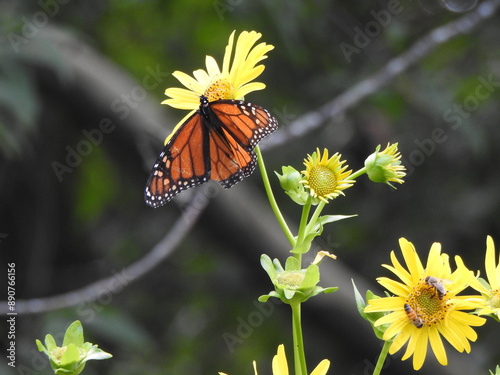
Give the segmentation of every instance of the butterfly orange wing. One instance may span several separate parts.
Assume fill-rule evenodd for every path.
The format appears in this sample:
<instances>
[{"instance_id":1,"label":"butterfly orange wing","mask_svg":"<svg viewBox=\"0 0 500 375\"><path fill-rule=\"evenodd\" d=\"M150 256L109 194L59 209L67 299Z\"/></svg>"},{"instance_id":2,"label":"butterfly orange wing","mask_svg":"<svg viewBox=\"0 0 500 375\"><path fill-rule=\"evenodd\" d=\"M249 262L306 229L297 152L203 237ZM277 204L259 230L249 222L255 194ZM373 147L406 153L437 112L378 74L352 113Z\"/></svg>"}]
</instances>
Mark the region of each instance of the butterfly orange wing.
<instances>
[{"instance_id":1,"label":"butterfly orange wing","mask_svg":"<svg viewBox=\"0 0 500 375\"><path fill-rule=\"evenodd\" d=\"M229 188L251 174L255 169L257 157L253 150L260 140L277 129L277 121L266 109L240 100L220 100L209 103L206 97L202 96L200 100L200 109L181 126L164 147L152 169L145 191L145 202L152 207L159 207L166 203L183 190L200 185L211 179L219 181L223 187Z\"/></svg>"},{"instance_id":2,"label":"butterfly orange wing","mask_svg":"<svg viewBox=\"0 0 500 375\"><path fill-rule=\"evenodd\" d=\"M265 109L247 102L238 100L220 100L210 103L208 111L211 125L210 132L210 144L211 178L220 182L224 188L229 188L242 179L249 176L255 169L257 157L253 150L259 141L276 130L278 125L276 119Z\"/></svg>"},{"instance_id":3,"label":"butterfly orange wing","mask_svg":"<svg viewBox=\"0 0 500 375\"><path fill-rule=\"evenodd\" d=\"M208 157L207 130L203 125L203 118L197 110L177 131L165 146L159 155L153 167L148 181L146 185L145 193L144 197L147 204L155 208L163 205L183 190L200 185L208 180L210 175L210 165Z\"/></svg>"}]
</instances>

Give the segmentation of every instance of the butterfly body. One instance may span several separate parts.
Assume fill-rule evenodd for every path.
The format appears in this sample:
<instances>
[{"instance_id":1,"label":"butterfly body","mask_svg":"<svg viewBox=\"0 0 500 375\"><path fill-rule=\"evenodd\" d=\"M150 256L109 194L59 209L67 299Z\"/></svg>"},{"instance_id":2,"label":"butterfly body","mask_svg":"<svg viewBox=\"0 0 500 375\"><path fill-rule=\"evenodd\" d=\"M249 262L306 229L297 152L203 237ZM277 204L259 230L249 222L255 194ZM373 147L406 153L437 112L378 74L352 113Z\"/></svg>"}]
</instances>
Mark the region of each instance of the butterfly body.
<instances>
[{"instance_id":1,"label":"butterfly body","mask_svg":"<svg viewBox=\"0 0 500 375\"><path fill-rule=\"evenodd\" d=\"M253 150L260 140L277 129L277 121L268 111L263 108L241 100L220 100L209 102L205 96L200 96L200 108L182 124L179 128L170 138L158 157L150 174L145 191L145 202L152 207L162 206L182 191L202 184L212 179L220 182L223 187L229 188L251 174L255 169L257 157Z\"/></svg>"}]
</instances>

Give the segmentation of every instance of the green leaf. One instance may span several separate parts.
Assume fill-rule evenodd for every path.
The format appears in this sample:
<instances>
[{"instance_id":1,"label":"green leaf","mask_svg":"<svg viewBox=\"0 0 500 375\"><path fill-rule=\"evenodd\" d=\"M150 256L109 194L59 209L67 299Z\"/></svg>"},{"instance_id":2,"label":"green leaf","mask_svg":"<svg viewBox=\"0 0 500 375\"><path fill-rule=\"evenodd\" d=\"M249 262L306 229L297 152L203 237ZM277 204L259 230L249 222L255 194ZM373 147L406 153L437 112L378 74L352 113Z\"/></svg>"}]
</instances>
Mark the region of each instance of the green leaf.
<instances>
[{"instance_id":1,"label":"green leaf","mask_svg":"<svg viewBox=\"0 0 500 375\"><path fill-rule=\"evenodd\" d=\"M266 272L269 276L272 282L277 276L277 272L276 270L273 262L269 256L265 254L262 254L260 260L262 268L266 271Z\"/></svg>"},{"instance_id":2,"label":"green leaf","mask_svg":"<svg viewBox=\"0 0 500 375\"><path fill-rule=\"evenodd\" d=\"M353 285L355 297L355 300L358 311L361 316L365 315L364 314L364 308L366 307L366 303L361 295L358 290L355 284L353 279L351 279Z\"/></svg>"},{"instance_id":3,"label":"green leaf","mask_svg":"<svg viewBox=\"0 0 500 375\"><path fill-rule=\"evenodd\" d=\"M52 335L48 334L47 334L45 338L45 345L49 354L53 349L57 348L57 346L55 341Z\"/></svg>"},{"instance_id":4,"label":"green leaf","mask_svg":"<svg viewBox=\"0 0 500 375\"><path fill-rule=\"evenodd\" d=\"M49 355L48 351L45 347L40 340L36 339L36 343L37 347L40 352L44 352L45 354Z\"/></svg>"},{"instance_id":5,"label":"green leaf","mask_svg":"<svg viewBox=\"0 0 500 375\"><path fill-rule=\"evenodd\" d=\"M323 288L323 292L326 294L328 294L336 292L339 288L340 287L326 287L328 288Z\"/></svg>"},{"instance_id":6,"label":"green leaf","mask_svg":"<svg viewBox=\"0 0 500 375\"><path fill-rule=\"evenodd\" d=\"M66 349L61 357L60 362L60 366L66 368L71 364L75 363L75 364L79 362L80 358L80 356L78 348L75 344L71 343L67 345Z\"/></svg>"},{"instance_id":7,"label":"green leaf","mask_svg":"<svg viewBox=\"0 0 500 375\"><path fill-rule=\"evenodd\" d=\"M297 258L291 256L287 258L285 265L285 271L296 271L300 270L300 266L301 266Z\"/></svg>"},{"instance_id":8,"label":"green leaf","mask_svg":"<svg viewBox=\"0 0 500 375\"><path fill-rule=\"evenodd\" d=\"M495 370L495 374L493 371L489 370L490 374L491 375L500 375L500 366L497 365Z\"/></svg>"},{"instance_id":9,"label":"green leaf","mask_svg":"<svg viewBox=\"0 0 500 375\"><path fill-rule=\"evenodd\" d=\"M354 215L325 215L321 216L318 218L318 222L322 225L324 225L328 223L334 222L350 218L358 216L357 214L352 214Z\"/></svg>"},{"instance_id":10,"label":"green leaf","mask_svg":"<svg viewBox=\"0 0 500 375\"><path fill-rule=\"evenodd\" d=\"M76 320L67 329L64 337L63 346L68 346L72 343L73 344L77 347L83 346L84 343L83 328L80 321Z\"/></svg>"},{"instance_id":11,"label":"green leaf","mask_svg":"<svg viewBox=\"0 0 500 375\"><path fill-rule=\"evenodd\" d=\"M97 347L97 345L93 345L91 349L89 351L85 359L84 358L84 362L90 360L102 360L111 358L113 356L109 353L105 352Z\"/></svg>"},{"instance_id":12,"label":"green leaf","mask_svg":"<svg viewBox=\"0 0 500 375\"><path fill-rule=\"evenodd\" d=\"M303 282L301 284L300 289L303 290L309 289L315 287L318 282L319 282L320 278L319 268L317 265L313 264L307 268Z\"/></svg>"}]
</instances>

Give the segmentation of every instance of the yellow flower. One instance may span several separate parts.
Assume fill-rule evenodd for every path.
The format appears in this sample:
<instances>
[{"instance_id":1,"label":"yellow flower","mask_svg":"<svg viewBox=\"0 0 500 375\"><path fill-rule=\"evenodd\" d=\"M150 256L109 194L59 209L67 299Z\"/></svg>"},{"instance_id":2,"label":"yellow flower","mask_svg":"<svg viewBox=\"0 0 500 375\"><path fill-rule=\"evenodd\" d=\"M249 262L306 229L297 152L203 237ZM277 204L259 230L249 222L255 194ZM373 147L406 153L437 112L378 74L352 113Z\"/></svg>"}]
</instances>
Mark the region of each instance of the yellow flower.
<instances>
[{"instance_id":1,"label":"yellow flower","mask_svg":"<svg viewBox=\"0 0 500 375\"><path fill-rule=\"evenodd\" d=\"M467 270L461 259L457 259L457 265L466 272L467 280L472 288L481 293L482 297L479 299L482 305L477 311L477 315L493 315L500 321L500 259L498 264L496 264L495 257L495 247L494 242L491 236L487 236L487 246L485 260L485 269L488 282L484 280L479 281L473 274L472 272Z\"/></svg>"},{"instance_id":2,"label":"yellow flower","mask_svg":"<svg viewBox=\"0 0 500 375\"><path fill-rule=\"evenodd\" d=\"M272 369L273 375L289 375L288 366L283 343L278 346L278 350L272 361ZM312 372L311 375L325 375L329 368L330 361L324 358ZM256 363L254 360L253 364L255 375L258 375ZM228 375L222 372L219 372L220 375Z\"/></svg>"},{"instance_id":3,"label":"yellow flower","mask_svg":"<svg viewBox=\"0 0 500 375\"><path fill-rule=\"evenodd\" d=\"M382 265L397 276L402 282L392 280L386 277L377 278L377 281L396 296L375 299L371 299L364 311L369 312L389 312L375 322L375 327L385 324L389 325L383 336L383 340L393 340L389 350L390 355L396 352L408 341L407 349L401 360L405 360L413 355L413 366L415 370L420 369L425 359L429 343L439 363L443 365L447 365L447 358L441 337L442 336L459 352L465 351L469 353L471 349L469 341L476 341L477 333L470 326L480 326L485 323L485 319L460 311L466 309L473 309L476 304L472 296L458 296L456 295L468 286L464 272L458 269L452 273L450 266L448 254L441 253L441 247L440 243L434 243L430 250L425 269L413 245L402 237L399 242L407 270L402 266L396 257L394 251L391 252L392 265Z\"/></svg>"},{"instance_id":4,"label":"yellow flower","mask_svg":"<svg viewBox=\"0 0 500 375\"><path fill-rule=\"evenodd\" d=\"M340 160L341 154L335 153L332 157L328 158L328 150L325 148L322 156L318 147L316 151L303 161L306 168L303 172L305 178L300 182L310 189L310 195L326 203L329 199L333 199L342 194L344 190L352 186L355 181L348 179L352 172L351 170L346 172L347 166L341 166L346 162Z\"/></svg>"},{"instance_id":5,"label":"yellow flower","mask_svg":"<svg viewBox=\"0 0 500 375\"><path fill-rule=\"evenodd\" d=\"M200 96L206 96L209 102L222 99L241 99L250 92L264 89L266 84L259 82L251 82L265 70L265 65L256 65L268 56L265 54L275 47L264 42L254 46L257 41L263 35L254 31L243 31L238 38L233 52L234 37L235 31L230 35L223 60L222 71L214 58L206 55L206 71L200 69L193 72L194 78L183 72L176 71L172 74L187 88L167 88L165 94L170 97L161 103L180 109L191 110L174 128L173 132L165 139L165 145L176 130L200 107Z\"/></svg>"},{"instance_id":6,"label":"yellow flower","mask_svg":"<svg viewBox=\"0 0 500 375\"><path fill-rule=\"evenodd\" d=\"M234 30L226 47L221 71L214 57L206 56L206 71L200 69L193 72L194 78L178 70L172 74L188 89L178 88L170 88L165 91L166 95L172 97L162 102L175 108L182 109L198 109L200 102L199 96L204 95L211 101L222 99L242 99L247 93L265 88L265 84L258 82L249 83L259 76L265 69L265 65L256 65L268 56L265 54L275 47L264 43L253 46L262 35L254 31L244 31L239 35L233 55Z\"/></svg>"},{"instance_id":7,"label":"yellow flower","mask_svg":"<svg viewBox=\"0 0 500 375\"><path fill-rule=\"evenodd\" d=\"M365 160L365 166L369 179L375 182L384 183L394 187L390 182L396 182L400 184L404 182L402 178L407 174L403 171L407 170L401 163L401 155L397 148L398 144L397 143L393 144L388 143L387 147L382 151L380 151L380 145L376 147L376 151Z\"/></svg>"}]
</instances>

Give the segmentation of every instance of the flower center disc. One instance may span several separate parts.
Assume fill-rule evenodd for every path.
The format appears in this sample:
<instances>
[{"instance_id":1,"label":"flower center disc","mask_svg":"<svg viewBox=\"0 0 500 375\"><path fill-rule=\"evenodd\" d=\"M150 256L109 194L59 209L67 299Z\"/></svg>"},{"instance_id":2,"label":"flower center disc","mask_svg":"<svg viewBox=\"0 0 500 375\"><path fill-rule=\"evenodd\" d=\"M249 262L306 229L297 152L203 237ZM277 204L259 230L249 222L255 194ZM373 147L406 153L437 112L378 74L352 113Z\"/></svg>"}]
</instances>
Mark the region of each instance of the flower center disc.
<instances>
[{"instance_id":1,"label":"flower center disc","mask_svg":"<svg viewBox=\"0 0 500 375\"><path fill-rule=\"evenodd\" d=\"M204 94L207 98L209 102L224 99L234 99L233 91L231 85L228 81L224 79L220 79L211 84L207 89Z\"/></svg>"},{"instance_id":2,"label":"flower center disc","mask_svg":"<svg viewBox=\"0 0 500 375\"><path fill-rule=\"evenodd\" d=\"M446 297L440 299L434 287L424 282L420 282L414 289L413 293L408 298L408 303L417 313L422 320L424 324L428 326L437 324L445 318L448 307Z\"/></svg>"},{"instance_id":3,"label":"flower center disc","mask_svg":"<svg viewBox=\"0 0 500 375\"><path fill-rule=\"evenodd\" d=\"M334 172L326 166L321 165L317 165L312 168L309 175L309 185L312 190L319 196L325 196L329 194L334 193L336 188L337 183L337 179Z\"/></svg>"}]
</instances>

